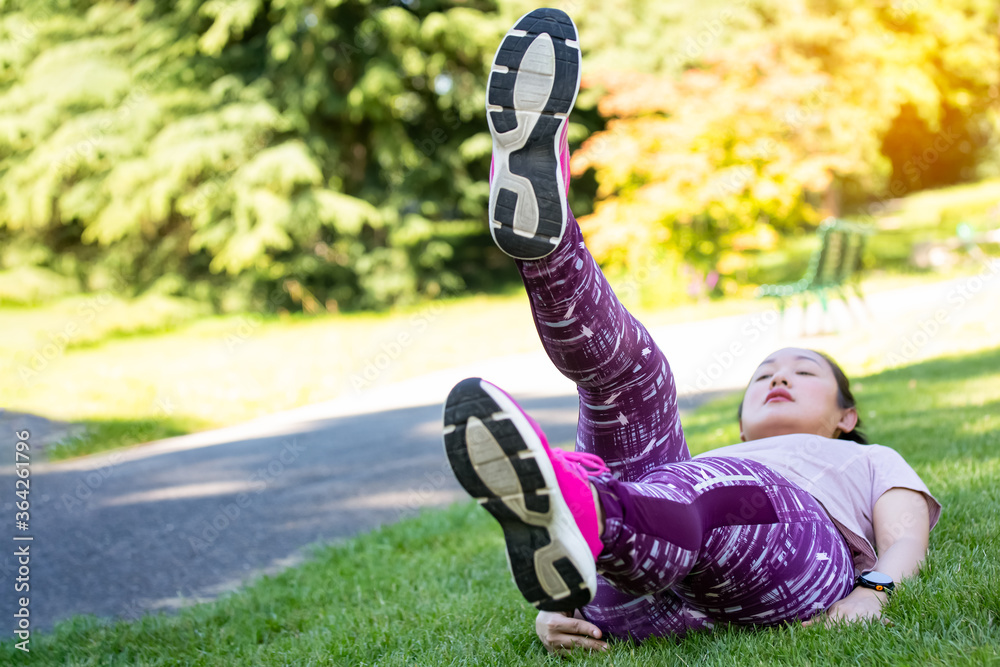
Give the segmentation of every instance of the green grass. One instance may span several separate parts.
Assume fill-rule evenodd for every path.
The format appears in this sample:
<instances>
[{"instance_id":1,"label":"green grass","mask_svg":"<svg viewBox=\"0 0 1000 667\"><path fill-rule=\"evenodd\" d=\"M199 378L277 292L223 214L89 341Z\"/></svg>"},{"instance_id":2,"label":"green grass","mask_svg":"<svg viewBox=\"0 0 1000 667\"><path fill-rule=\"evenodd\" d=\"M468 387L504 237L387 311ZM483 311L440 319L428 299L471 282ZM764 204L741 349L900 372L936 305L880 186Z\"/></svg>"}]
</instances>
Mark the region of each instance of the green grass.
<instances>
[{"instance_id":1,"label":"green grass","mask_svg":"<svg viewBox=\"0 0 1000 667\"><path fill-rule=\"evenodd\" d=\"M889 267L897 271L916 270L909 266L910 255L914 245L923 242L956 239L959 224L966 224L979 233L1000 227L997 204L1000 199L1000 178L973 184L960 185L917 193L894 202L894 208L877 219L876 224L879 231L869 239L867 253L874 266ZM990 254L996 255L996 247L986 243L981 249Z\"/></svg>"},{"instance_id":2,"label":"green grass","mask_svg":"<svg viewBox=\"0 0 1000 667\"><path fill-rule=\"evenodd\" d=\"M941 232L954 237L958 223L967 223L979 231L994 228L999 224L997 204L1000 199L1000 179L991 179L976 183L960 185L919 192L896 201L897 209L882 215L877 225L882 229L897 229L903 227L910 229L919 229L931 232Z\"/></svg>"},{"instance_id":3,"label":"green grass","mask_svg":"<svg viewBox=\"0 0 1000 667\"><path fill-rule=\"evenodd\" d=\"M81 616L57 625L53 632L32 637L33 664L109 665L275 665L557 665L565 662L547 656L533 634L534 611L520 599L506 572L501 531L487 514L468 502L376 530L341 544L316 547L312 560L210 603L187 608L174 615L150 615L136 621L114 623ZM891 626L861 624L835 628L789 626L766 630L726 629L691 636L679 642L666 638L637 645L614 643L608 655L571 657L567 663L622 666L656 664L742 665L747 664L971 665L1000 664L1000 563L996 558L1000 522L1000 352L999 348L965 356L937 359L856 379L856 393L873 441L893 446L907 458L945 507L941 520L932 534L928 559L922 573L902 586L886 610ZM737 441L736 395L702 407L684 422L695 453ZM9 639L0 646L0 662L13 664L15 651Z\"/></svg>"},{"instance_id":4,"label":"green grass","mask_svg":"<svg viewBox=\"0 0 1000 667\"><path fill-rule=\"evenodd\" d=\"M211 424L183 418L161 417L145 419L88 419L78 422L83 428L83 432L71 436L45 449L46 459L50 461L56 461L128 447L140 443L146 443L165 438L183 435L210 428Z\"/></svg>"}]
</instances>

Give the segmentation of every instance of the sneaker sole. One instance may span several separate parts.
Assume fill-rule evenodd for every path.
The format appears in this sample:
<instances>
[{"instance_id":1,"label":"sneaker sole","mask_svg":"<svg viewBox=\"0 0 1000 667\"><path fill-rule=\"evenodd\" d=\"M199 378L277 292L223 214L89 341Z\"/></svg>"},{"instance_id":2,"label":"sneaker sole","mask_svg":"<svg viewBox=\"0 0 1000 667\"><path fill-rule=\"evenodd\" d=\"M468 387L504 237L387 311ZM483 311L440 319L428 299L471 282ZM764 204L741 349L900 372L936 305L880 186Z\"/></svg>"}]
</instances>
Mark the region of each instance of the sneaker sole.
<instances>
[{"instance_id":1,"label":"sneaker sole","mask_svg":"<svg viewBox=\"0 0 1000 667\"><path fill-rule=\"evenodd\" d=\"M494 241L507 254L520 259L539 259L553 252L564 234L567 215L566 184L559 164L561 136L576 99L580 82L581 60L576 28L568 15L557 9L538 9L523 16L506 35L496 53L489 76L486 108L493 141L494 170L489 205L490 227Z\"/></svg>"},{"instance_id":2,"label":"sneaker sole","mask_svg":"<svg viewBox=\"0 0 1000 667\"><path fill-rule=\"evenodd\" d=\"M596 567L590 550L561 494L553 491L558 485L551 462L539 437L516 405L502 392L477 378L469 378L456 385L448 396L444 411L444 444L449 461L458 480L470 495L477 499L499 522L504 533L510 570L522 595L537 608L549 611L571 611L589 603L596 590Z\"/></svg>"}]
</instances>

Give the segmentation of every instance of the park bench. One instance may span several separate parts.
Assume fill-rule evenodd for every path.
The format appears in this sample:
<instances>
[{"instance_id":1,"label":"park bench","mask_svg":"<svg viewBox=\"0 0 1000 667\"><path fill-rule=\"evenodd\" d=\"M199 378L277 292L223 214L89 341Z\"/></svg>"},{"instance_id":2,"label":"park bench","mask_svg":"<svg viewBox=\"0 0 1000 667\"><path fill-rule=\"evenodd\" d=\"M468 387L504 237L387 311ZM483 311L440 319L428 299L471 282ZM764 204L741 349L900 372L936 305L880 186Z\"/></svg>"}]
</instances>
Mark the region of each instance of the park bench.
<instances>
[{"instance_id":1,"label":"park bench","mask_svg":"<svg viewBox=\"0 0 1000 667\"><path fill-rule=\"evenodd\" d=\"M801 299L803 308L807 308L811 298L817 298L826 314L830 295L842 298L847 305L849 296L847 289L851 289L864 305L864 298L860 288L861 259L867 237L873 231L870 227L830 218L822 223L817 231L820 238L820 247L813 253L805 277L794 283L759 286L756 296L778 299L780 312L784 314L787 302L795 298Z\"/></svg>"}]
</instances>

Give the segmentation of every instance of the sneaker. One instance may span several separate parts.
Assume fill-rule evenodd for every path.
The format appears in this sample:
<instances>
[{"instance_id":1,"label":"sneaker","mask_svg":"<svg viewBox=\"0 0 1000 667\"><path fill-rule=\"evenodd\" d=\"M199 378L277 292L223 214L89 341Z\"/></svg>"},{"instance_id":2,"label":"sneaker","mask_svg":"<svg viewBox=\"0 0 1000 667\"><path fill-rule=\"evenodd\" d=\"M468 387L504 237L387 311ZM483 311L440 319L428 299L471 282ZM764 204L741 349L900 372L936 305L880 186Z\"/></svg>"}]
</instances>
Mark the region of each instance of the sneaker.
<instances>
[{"instance_id":1,"label":"sneaker","mask_svg":"<svg viewBox=\"0 0 1000 667\"><path fill-rule=\"evenodd\" d=\"M603 547L598 534L597 512L587 477L608 470L596 455L550 449L540 427L503 390L477 377L461 381L450 393L444 408L444 440L446 452L457 479L500 523L505 536L509 567L523 596L540 610L569 612L590 602L596 590L596 560Z\"/></svg>"},{"instance_id":2,"label":"sneaker","mask_svg":"<svg viewBox=\"0 0 1000 667\"><path fill-rule=\"evenodd\" d=\"M539 259L553 252L564 234L567 218L567 196L569 184L568 118L576 99L580 84L581 60L576 28L569 16L558 9L537 9L521 17L504 38L495 56L489 77L486 108L493 141L493 160L491 164L489 215L491 233L496 244L507 254L519 259Z\"/></svg>"}]
</instances>

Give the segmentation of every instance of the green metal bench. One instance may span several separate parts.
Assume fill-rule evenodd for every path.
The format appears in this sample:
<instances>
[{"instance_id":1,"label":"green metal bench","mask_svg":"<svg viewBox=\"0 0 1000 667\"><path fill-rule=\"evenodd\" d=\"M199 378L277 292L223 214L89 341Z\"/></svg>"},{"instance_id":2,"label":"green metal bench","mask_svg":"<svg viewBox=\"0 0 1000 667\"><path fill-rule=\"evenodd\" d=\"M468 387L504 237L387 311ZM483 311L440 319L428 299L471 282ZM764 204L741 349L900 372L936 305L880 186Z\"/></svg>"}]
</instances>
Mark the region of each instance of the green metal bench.
<instances>
[{"instance_id":1,"label":"green metal bench","mask_svg":"<svg viewBox=\"0 0 1000 667\"><path fill-rule=\"evenodd\" d=\"M874 232L871 227L847 222L830 217L823 222L817 231L821 241L820 247L812 256L805 276L795 283L759 286L756 296L779 299L779 310L784 314L787 302L795 298L801 299L803 308L807 308L810 298L816 297L826 314L830 295L841 298L847 304L849 295L847 290L851 289L864 304L864 298L860 288L860 279L861 260L867 236Z\"/></svg>"}]
</instances>

